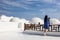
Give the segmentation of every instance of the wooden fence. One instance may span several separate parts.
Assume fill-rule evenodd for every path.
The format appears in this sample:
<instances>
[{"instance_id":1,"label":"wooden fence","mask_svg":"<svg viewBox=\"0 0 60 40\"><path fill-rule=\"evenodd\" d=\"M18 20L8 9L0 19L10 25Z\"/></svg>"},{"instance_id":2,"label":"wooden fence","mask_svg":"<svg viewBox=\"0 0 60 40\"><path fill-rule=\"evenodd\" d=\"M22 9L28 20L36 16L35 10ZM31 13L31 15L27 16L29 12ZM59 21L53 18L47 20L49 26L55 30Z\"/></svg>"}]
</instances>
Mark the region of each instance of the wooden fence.
<instances>
[{"instance_id":1,"label":"wooden fence","mask_svg":"<svg viewBox=\"0 0 60 40\"><path fill-rule=\"evenodd\" d=\"M42 24L24 24L24 31L27 30L36 30L43 31L45 29L43 27L45 26ZM52 24L48 26L50 27L49 28L48 31L52 32L52 31L56 30L54 31L59 32L60 24Z\"/></svg>"}]
</instances>

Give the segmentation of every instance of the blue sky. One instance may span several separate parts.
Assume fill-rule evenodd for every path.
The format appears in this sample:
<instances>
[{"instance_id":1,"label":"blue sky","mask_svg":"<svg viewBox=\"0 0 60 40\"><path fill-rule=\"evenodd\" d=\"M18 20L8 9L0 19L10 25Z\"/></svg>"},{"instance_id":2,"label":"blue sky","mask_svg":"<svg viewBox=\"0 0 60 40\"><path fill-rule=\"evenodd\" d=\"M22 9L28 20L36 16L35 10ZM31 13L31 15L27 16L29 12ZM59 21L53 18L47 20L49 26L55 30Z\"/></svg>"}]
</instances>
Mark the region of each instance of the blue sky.
<instances>
[{"instance_id":1,"label":"blue sky","mask_svg":"<svg viewBox=\"0 0 60 40\"><path fill-rule=\"evenodd\" d=\"M0 14L6 15L9 16L13 16L23 18L30 19L34 17L37 17L44 18L45 15L47 15L52 18L56 18L60 19L60 0L0 0Z\"/></svg>"}]
</instances>

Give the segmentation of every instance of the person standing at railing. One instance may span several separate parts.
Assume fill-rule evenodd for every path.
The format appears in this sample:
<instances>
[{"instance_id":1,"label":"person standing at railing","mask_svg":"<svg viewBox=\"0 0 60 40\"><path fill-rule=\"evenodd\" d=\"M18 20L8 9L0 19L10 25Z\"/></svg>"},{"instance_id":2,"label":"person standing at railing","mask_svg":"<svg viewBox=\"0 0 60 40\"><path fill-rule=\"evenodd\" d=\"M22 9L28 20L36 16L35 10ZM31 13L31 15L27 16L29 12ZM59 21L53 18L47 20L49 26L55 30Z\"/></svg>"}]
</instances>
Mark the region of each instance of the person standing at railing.
<instances>
[{"instance_id":1,"label":"person standing at railing","mask_svg":"<svg viewBox=\"0 0 60 40\"><path fill-rule=\"evenodd\" d=\"M44 34L45 36L49 28L49 20L48 15L45 15L44 20Z\"/></svg>"}]
</instances>

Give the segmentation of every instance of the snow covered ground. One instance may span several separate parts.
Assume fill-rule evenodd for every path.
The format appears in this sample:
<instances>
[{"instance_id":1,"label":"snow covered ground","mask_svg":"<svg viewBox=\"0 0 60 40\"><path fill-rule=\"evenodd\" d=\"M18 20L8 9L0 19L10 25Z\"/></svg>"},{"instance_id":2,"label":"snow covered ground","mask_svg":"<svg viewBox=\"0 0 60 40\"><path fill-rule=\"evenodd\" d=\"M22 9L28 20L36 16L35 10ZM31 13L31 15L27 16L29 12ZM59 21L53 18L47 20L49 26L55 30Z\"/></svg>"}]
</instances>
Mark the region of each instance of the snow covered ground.
<instances>
[{"instance_id":1,"label":"snow covered ground","mask_svg":"<svg viewBox=\"0 0 60 40\"><path fill-rule=\"evenodd\" d=\"M60 40L60 32L51 32L53 33L49 32L48 31L47 36L44 36L43 33L44 32L38 31L27 30L23 32L23 28L20 28L24 26L22 25L23 24L19 25L21 27L18 27L18 24L19 23L16 23L12 22L14 23L8 22L0 22L0 40Z\"/></svg>"},{"instance_id":2,"label":"snow covered ground","mask_svg":"<svg viewBox=\"0 0 60 40\"><path fill-rule=\"evenodd\" d=\"M40 34L43 33L43 32L40 33L39 31L39 34L37 34L38 32L29 31L31 32L27 31L23 32L14 32L16 31L13 32L9 31L11 32L7 31L9 32L0 32L0 40L60 40L60 36L44 36Z\"/></svg>"}]
</instances>

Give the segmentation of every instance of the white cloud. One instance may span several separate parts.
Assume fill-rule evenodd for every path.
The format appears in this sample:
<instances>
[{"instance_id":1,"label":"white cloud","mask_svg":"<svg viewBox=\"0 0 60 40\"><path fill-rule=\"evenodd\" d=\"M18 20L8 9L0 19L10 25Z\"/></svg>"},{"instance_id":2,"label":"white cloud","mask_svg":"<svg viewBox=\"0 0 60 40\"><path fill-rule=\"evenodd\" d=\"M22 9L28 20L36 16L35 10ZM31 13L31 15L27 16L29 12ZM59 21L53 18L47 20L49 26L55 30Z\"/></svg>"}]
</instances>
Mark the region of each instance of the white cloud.
<instances>
[{"instance_id":1,"label":"white cloud","mask_svg":"<svg viewBox=\"0 0 60 40\"><path fill-rule=\"evenodd\" d=\"M11 1L5 0L2 2L11 6L18 7L20 7L26 9L30 9L30 8L27 4L31 3L29 2L24 1L22 2L17 2L19 1L15 2L17 1Z\"/></svg>"},{"instance_id":2,"label":"white cloud","mask_svg":"<svg viewBox=\"0 0 60 40\"><path fill-rule=\"evenodd\" d=\"M15 2L5 1L7 0L3 1L3 3L14 6L20 7L22 5L19 3Z\"/></svg>"},{"instance_id":3,"label":"white cloud","mask_svg":"<svg viewBox=\"0 0 60 40\"><path fill-rule=\"evenodd\" d=\"M24 1L29 1L27 2L32 1L43 2L51 3L55 3L57 1L55 0L26 0Z\"/></svg>"},{"instance_id":4,"label":"white cloud","mask_svg":"<svg viewBox=\"0 0 60 40\"><path fill-rule=\"evenodd\" d=\"M53 24L60 24L60 21L58 20L59 19L54 18L50 19L50 23Z\"/></svg>"},{"instance_id":5,"label":"white cloud","mask_svg":"<svg viewBox=\"0 0 60 40\"><path fill-rule=\"evenodd\" d=\"M46 3L58 4L59 1L58 0L22 0L20 3L19 1L9 1L9 0L3 0L3 2L10 5L17 6L17 7L20 7L21 5L24 5L22 3L25 3L25 4L33 4L34 2L31 1L36 1L36 2L46 2ZM21 2L23 2L21 3Z\"/></svg>"},{"instance_id":6,"label":"white cloud","mask_svg":"<svg viewBox=\"0 0 60 40\"><path fill-rule=\"evenodd\" d=\"M32 19L32 23L38 24L40 21L40 24L44 24L44 22L41 18L35 17L33 18Z\"/></svg>"},{"instance_id":7,"label":"white cloud","mask_svg":"<svg viewBox=\"0 0 60 40\"><path fill-rule=\"evenodd\" d=\"M33 10L34 9L30 6L36 2L44 2L53 4L60 5L60 3L56 2L56 0L25 0L19 1L15 1L3 0L3 3L7 4L11 6L19 7L29 10L27 9L31 10L29 9ZM35 4L39 7L40 5L41 4L37 5L39 4ZM33 1L34 1L34 2L33 3Z\"/></svg>"},{"instance_id":8,"label":"white cloud","mask_svg":"<svg viewBox=\"0 0 60 40\"><path fill-rule=\"evenodd\" d=\"M30 24L30 21L25 19L20 19L26 24Z\"/></svg>"},{"instance_id":9,"label":"white cloud","mask_svg":"<svg viewBox=\"0 0 60 40\"><path fill-rule=\"evenodd\" d=\"M60 6L60 1L58 0L43 0L43 2L54 4L57 6Z\"/></svg>"},{"instance_id":10,"label":"white cloud","mask_svg":"<svg viewBox=\"0 0 60 40\"><path fill-rule=\"evenodd\" d=\"M16 22L21 23L22 22L26 24L30 24L29 21L29 20L17 18L18 17L14 17L12 20L12 22Z\"/></svg>"},{"instance_id":11,"label":"white cloud","mask_svg":"<svg viewBox=\"0 0 60 40\"><path fill-rule=\"evenodd\" d=\"M29 21L25 19L21 19L17 17L15 17L11 19L11 22L18 22L18 23L22 22L26 24L29 24Z\"/></svg>"},{"instance_id":12,"label":"white cloud","mask_svg":"<svg viewBox=\"0 0 60 40\"><path fill-rule=\"evenodd\" d=\"M2 21L9 22L11 18L14 18L12 17L8 17L4 15L1 15L0 17L1 17L0 21Z\"/></svg>"},{"instance_id":13,"label":"white cloud","mask_svg":"<svg viewBox=\"0 0 60 40\"><path fill-rule=\"evenodd\" d=\"M37 24L40 22L40 24L44 24L44 20L40 19L42 18L36 17L32 18L32 21L27 20L23 18L23 19L16 17L11 17L13 16L9 17L4 15L1 15L0 18L1 18L0 21L5 22L12 22L23 23L28 24L32 23ZM60 23L59 19L53 18L51 18L50 21L51 24L60 24Z\"/></svg>"},{"instance_id":14,"label":"white cloud","mask_svg":"<svg viewBox=\"0 0 60 40\"><path fill-rule=\"evenodd\" d=\"M60 9L56 8L57 9L50 8L46 8L48 9L40 9L40 11L42 14L40 15L47 15L52 18L58 18L59 19L60 18L59 13L60 15Z\"/></svg>"},{"instance_id":15,"label":"white cloud","mask_svg":"<svg viewBox=\"0 0 60 40\"><path fill-rule=\"evenodd\" d=\"M10 20L12 22L21 22L20 18L15 17Z\"/></svg>"},{"instance_id":16,"label":"white cloud","mask_svg":"<svg viewBox=\"0 0 60 40\"><path fill-rule=\"evenodd\" d=\"M11 14L11 12L4 10L0 10L1 13L6 13Z\"/></svg>"},{"instance_id":17,"label":"white cloud","mask_svg":"<svg viewBox=\"0 0 60 40\"><path fill-rule=\"evenodd\" d=\"M16 12L12 12L4 10L0 10L0 13L4 13L9 14L15 13Z\"/></svg>"},{"instance_id":18,"label":"white cloud","mask_svg":"<svg viewBox=\"0 0 60 40\"><path fill-rule=\"evenodd\" d=\"M32 13L23 13L26 15L32 16L36 16L38 14Z\"/></svg>"},{"instance_id":19,"label":"white cloud","mask_svg":"<svg viewBox=\"0 0 60 40\"><path fill-rule=\"evenodd\" d=\"M41 12L44 14L59 14L60 12L58 8L53 9L55 8L47 8L45 9L40 9L40 13Z\"/></svg>"},{"instance_id":20,"label":"white cloud","mask_svg":"<svg viewBox=\"0 0 60 40\"><path fill-rule=\"evenodd\" d=\"M60 2L57 2L56 5L60 6Z\"/></svg>"},{"instance_id":21,"label":"white cloud","mask_svg":"<svg viewBox=\"0 0 60 40\"><path fill-rule=\"evenodd\" d=\"M24 0L27 1L40 1L38 0Z\"/></svg>"},{"instance_id":22,"label":"white cloud","mask_svg":"<svg viewBox=\"0 0 60 40\"><path fill-rule=\"evenodd\" d=\"M42 0L45 2L51 3L55 3L57 1L55 0Z\"/></svg>"},{"instance_id":23,"label":"white cloud","mask_svg":"<svg viewBox=\"0 0 60 40\"><path fill-rule=\"evenodd\" d=\"M11 17L13 16L10 17L3 15L0 16L1 17L0 21L5 22L15 22L19 23L24 22L22 23L30 24L30 21L23 18L24 19L21 19L17 17Z\"/></svg>"},{"instance_id":24,"label":"white cloud","mask_svg":"<svg viewBox=\"0 0 60 40\"><path fill-rule=\"evenodd\" d=\"M29 24L29 20L23 19L17 18L19 17L15 17L11 19L11 22L18 22L18 23L22 22L26 24Z\"/></svg>"}]
</instances>

